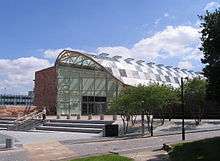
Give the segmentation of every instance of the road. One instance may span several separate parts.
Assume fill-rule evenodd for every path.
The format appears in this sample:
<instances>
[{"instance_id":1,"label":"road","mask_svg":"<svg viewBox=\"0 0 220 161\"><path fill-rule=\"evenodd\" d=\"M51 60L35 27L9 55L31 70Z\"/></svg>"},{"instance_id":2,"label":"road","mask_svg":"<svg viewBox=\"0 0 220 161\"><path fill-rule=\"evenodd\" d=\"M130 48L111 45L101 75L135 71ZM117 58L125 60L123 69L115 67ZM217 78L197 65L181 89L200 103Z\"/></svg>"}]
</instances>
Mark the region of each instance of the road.
<instances>
[{"instance_id":1,"label":"road","mask_svg":"<svg viewBox=\"0 0 220 161\"><path fill-rule=\"evenodd\" d=\"M122 154L130 153L131 154L144 149L149 151L156 149L161 148L163 143L172 144L182 142L180 133L175 135L170 135L153 137L139 138L123 140L116 140L106 141L92 142L82 143L57 141L51 142L50 144L46 142L38 144L29 144L23 145L23 148L13 150L5 151L0 151L0 161L26 161L33 160L33 158L39 158L39 157L43 158L47 157L51 160L55 160L59 157L65 157L69 155L68 157L75 157L91 155L107 153L112 152L116 152ZM191 133L186 134L186 141L200 140L201 139L215 137L220 137L220 130L216 130L218 131L214 131Z\"/></svg>"},{"instance_id":2,"label":"road","mask_svg":"<svg viewBox=\"0 0 220 161\"><path fill-rule=\"evenodd\" d=\"M77 144L69 144L67 143L65 144L68 148L81 156L91 155L103 153L107 153L111 151L116 152L122 153L125 152L131 152L136 151L140 149L154 149L161 148L163 143L172 144L176 143L181 142L181 135L179 134L177 135L160 136L156 137L140 138L135 139L121 140L112 141L100 142L85 143ZM218 131L202 132L186 134L186 141L200 140L201 139L207 138L216 137L220 136L220 130Z\"/></svg>"}]
</instances>

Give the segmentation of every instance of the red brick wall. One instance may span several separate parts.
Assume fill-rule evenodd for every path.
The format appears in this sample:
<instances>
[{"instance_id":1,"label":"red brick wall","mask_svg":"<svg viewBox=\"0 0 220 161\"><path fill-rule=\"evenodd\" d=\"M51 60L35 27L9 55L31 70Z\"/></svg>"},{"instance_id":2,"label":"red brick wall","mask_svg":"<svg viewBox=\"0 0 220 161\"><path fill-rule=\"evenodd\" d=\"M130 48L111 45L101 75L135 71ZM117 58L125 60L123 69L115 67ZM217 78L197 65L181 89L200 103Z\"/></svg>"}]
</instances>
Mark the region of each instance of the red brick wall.
<instances>
[{"instance_id":1,"label":"red brick wall","mask_svg":"<svg viewBox=\"0 0 220 161\"><path fill-rule=\"evenodd\" d=\"M57 78L56 69L55 67L52 67L48 68L35 72L35 78L34 97L34 105L38 107L36 108L41 108L46 107L47 109L47 113L51 115L55 115L56 113L56 106L57 88Z\"/></svg>"}]
</instances>

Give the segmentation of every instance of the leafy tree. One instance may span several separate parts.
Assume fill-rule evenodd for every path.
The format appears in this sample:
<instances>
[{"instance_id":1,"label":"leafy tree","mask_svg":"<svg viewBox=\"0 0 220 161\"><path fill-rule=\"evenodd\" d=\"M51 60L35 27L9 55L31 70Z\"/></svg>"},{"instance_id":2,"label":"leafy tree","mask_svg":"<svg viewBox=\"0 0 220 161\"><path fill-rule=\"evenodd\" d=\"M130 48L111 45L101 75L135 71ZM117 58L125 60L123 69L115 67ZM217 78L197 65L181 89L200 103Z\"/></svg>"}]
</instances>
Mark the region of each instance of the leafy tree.
<instances>
[{"instance_id":1,"label":"leafy tree","mask_svg":"<svg viewBox=\"0 0 220 161\"><path fill-rule=\"evenodd\" d=\"M151 108L151 109L156 110L159 112L162 122L161 122L163 126L165 118L165 113L172 105L177 103L179 102L178 91L172 87L170 86L154 84L155 85L148 86L147 90L149 91L150 95L147 100Z\"/></svg>"},{"instance_id":2,"label":"leafy tree","mask_svg":"<svg viewBox=\"0 0 220 161\"><path fill-rule=\"evenodd\" d=\"M136 108L137 104L137 103L134 97L133 97L135 93L134 92L135 87L127 87L127 88L123 90L119 96L120 97L115 98L111 104L111 111L120 115L122 119L123 123L123 129L124 133L126 133L128 129L128 124L130 120L133 116L137 114L138 109Z\"/></svg>"},{"instance_id":3,"label":"leafy tree","mask_svg":"<svg viewBox=\"0 0 220 161\"><path fill-rule=\"evenodd\" d=\"M204 113L205 102L206 90L206 80L198 78L194 78L194 79L188 81L184 86L184 94L185 104L187 108L188 109L189 109L196 122L197 126L201 121L202 116Z\"/></svg>"},{"instance_id":4,"label":"leafy tree","mask_svg":"<svg viewBox=\"0 0 220 161\"><path fill-rule=\"evenodd\" d=\"M203 16L199 16L202 21L201 25L202 29L201 34L202 32L202 38L201 36L202 43L202 47L199 49L204 53L204 57L202 60L202 64L203 62L206 66L203 70L204 74L207 78L207 83L208 81L207 88L207 97L209 100L211 99L216 101L220 103L220 75L220 9L219 9L214 12L211 12L213 13L207 11L205 15Z\"/></svg>"},{"instance_id":5,"label":"leafy tree","mask_svg":"<svg viewBox=\"0 0 220 161\"><path fill-rule=\"evenodd\" d=\"M150 131L150 115L152 115L155 110L159 111L161 115L162 119L162 125L164 122L164 116L163 114L166 108L167 108L172 104L178 101L178 97L177 93L175 89L169 86L154 84L148 86L144 86L140 85L136 87L127 87L119 96L119 97L114 99L111 105L111 110L120 115L123 121L124 132L127 133L128 123L130 120L134 123L137 115L139 115L143 113L146 115L147 119L147 123L149 131Z\"/></svg>"}]
</instances>

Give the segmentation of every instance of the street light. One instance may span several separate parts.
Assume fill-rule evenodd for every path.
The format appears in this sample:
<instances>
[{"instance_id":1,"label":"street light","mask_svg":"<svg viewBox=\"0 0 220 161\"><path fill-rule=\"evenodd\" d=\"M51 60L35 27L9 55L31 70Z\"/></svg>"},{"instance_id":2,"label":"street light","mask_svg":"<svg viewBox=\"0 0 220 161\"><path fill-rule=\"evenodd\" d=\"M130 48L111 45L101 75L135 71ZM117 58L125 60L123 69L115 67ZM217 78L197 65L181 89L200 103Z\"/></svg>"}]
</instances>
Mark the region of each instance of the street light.
<instances>
[{"instance_id":1,"label":"street light","mask_svg":"<svg viewBox=\"0 0 220 161\"><path fill-rule=\"evenodd\" d=\"M144 110L143 109L144 103L143 99L141 102L142 109L141 113L142 111L141 115L141 119L142 131L142 135L144 135L144 130L145 132L144 127Z\"/></svg>"},{"instance_id":2,"label":"street light","mask_svg":"<svg viewBox=\"0 0 220 161\"><path fill-rule=\"evenodd\" d=\"M185 116L184 101L184 80L183 82L184 79L188 80L188 77L183 78L182 76L181 78L181 101L182 115L182 140L185 140L185 122L184 118Z\"/></svg>"}]
</instances>

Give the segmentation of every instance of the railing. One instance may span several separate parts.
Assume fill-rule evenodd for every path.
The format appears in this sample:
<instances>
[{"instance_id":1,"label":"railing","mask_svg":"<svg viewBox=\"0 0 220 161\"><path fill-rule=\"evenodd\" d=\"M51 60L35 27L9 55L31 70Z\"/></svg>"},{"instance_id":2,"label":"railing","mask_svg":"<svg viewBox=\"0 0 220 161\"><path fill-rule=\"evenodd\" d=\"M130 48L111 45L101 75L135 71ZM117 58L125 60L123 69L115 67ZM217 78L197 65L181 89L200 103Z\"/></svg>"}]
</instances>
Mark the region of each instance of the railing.
<instances>
[{"instance_id":1,"label":"railing","mask_svg":"<svg viewBox=\"0 0 220 161\"><path fill-rule=\"evenodd\" d=\"M14 121L14 125L11 127L8 128L11 130L23 130L25 126L29 126L29 129L31 129L30 126L33 127L35 123L35 122L39 122L39 120L34 120L40 118L41 118L43 114L43 112L33 111L35 112L33 112L29 114L18 118Z\"/></svg>"},{"instance_id":2,"label":"railing","mask_svg":"<svg viewBox=\"0 0 220 161\"><path fill-rule=\"evenodd\" d=\"M43 113L44 112L33 111L35 112L33 112L29 114L18 118L14 121L16 125L17 124L22 124L27 121L32 120L32 119L42 117Z\"/></svg>"}]
</instances>

